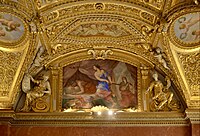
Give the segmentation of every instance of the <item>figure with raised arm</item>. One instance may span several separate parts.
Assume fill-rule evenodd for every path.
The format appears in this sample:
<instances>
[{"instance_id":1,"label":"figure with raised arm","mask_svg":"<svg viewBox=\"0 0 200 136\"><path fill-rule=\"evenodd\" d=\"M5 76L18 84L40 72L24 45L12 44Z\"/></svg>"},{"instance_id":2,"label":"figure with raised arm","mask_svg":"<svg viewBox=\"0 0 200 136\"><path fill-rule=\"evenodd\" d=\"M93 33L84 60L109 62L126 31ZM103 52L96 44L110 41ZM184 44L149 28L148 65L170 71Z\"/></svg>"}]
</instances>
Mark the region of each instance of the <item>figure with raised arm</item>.
<instances>
[{"instance_id":1,"label":"figure with raised arm","mask_svg":"<svg viewBox=\"0 0 200 136\"><path fill-rule=\"evenodd\" d=\"M96 97L97 99L100 98L104 100L109 103L111 103L112 106L110 107L115 107L116 105L116 104L113 99L112 96L113 98L112 92L109 86L109 84L113 84L112 83L111 77L107 74L109 73L106 72L102 69L101 69L99 65L97 65L93 66L93 67L95 71L94 75L95 77L98 81L98 83L96 87Z\"/></svg>"}]
</instances>

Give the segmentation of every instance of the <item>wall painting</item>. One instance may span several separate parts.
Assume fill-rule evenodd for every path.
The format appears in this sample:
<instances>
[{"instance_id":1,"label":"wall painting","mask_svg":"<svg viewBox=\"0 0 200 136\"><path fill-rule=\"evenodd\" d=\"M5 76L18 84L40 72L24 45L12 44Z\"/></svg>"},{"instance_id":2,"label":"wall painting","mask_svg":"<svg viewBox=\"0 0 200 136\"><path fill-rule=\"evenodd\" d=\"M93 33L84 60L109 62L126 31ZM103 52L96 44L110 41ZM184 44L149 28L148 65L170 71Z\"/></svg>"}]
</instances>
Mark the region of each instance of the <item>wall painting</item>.
<instances>
[{"instance_id":1,"label":"wall painting","mask_svg":"<svg viewBox=\"0 0 200 136\"><path fill-rule=\"evenodd\" d=\"M126 63L117 61L109 60L86 60L88 61L83 61L73 64L67 66L63 68L63 95L62 108L65 109L71 108L74 109L89 109L96 106L102 106L106 107L110 109L118 109L137 108L137 68L133 66Z\"/></svg>"},{"instance_id":2,"label":"wall painting","mask_svg":"<svg viewBox=\"0 0 200 136\"><path fill-rule=\"evenodd\" d=\"M174 32L176 36L180 41L188 43L195 43L200 42L200 12L196 12L198 13L187 14L182 16L175 21L174 26Z\"/></svg>"},{"instance_id":3,"label":"wall painting","mask_svg":"<svg viewBox=\"0 0 200 136\"><path fill-rule=\"evenodd\" d=\"M24 32L24 26L21 20L18 18L12 15L3 13L0 13L0 41L7 42L13 42L20 39Z\"/></svg>"}]
</instances>

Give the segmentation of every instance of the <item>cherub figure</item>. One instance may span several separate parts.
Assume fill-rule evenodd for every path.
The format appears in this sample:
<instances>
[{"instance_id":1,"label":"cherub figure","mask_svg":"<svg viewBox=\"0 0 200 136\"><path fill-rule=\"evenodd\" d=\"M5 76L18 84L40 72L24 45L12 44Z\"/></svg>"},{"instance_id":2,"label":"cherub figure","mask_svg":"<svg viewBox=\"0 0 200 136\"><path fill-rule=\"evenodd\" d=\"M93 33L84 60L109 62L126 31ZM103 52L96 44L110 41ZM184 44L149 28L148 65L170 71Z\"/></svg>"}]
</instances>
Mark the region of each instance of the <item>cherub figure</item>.
<instances>
[{"instance_id":1,"label":"cherub figure","mask_svg":"<svg viewBox=\"0 0 200 136\"><path fill-rule=\"evenodd\" d=\"M191 27L200 22L200 18L192 18L192 16L189 20L182 22L181 23L179 27L179 29L184 29L185 31L186 34L189 30L190 28ZM183 19L186 20L186 18Z\"/></svg>"},{"instance_id":2,"label":"cherub figure","mask_svg":"<svg viewBox=\"0 0 200 136\"><path fill-rule=\"evenodd\" d=\"M165 68L169 70L170 69L167 65L167 63L164 57L165 54L163 53L159 47L158 46L155 50L155 54L154 57L156 57L161 64L162 62L162 64Z\"/></svg>"},{"instance_id":3,"label":"cherub figure","mask_svg":"<svg viewBox=\"0 0 200 136\"><path fill-rule=\"evenodd\" d=\"M199 30L195 30L192 32L192 36L193 35L196 37L194 38L195 40L200 38L200 29Z\"/></svg>"},{"instance_id":4,"label":"cherub figure","mask_svg":"<svg viewBox=\"0 0 200 136\"><path fill-rule=\"evenodd\" d=\"M12 20L12 16L11 15L11 19L6 19L2 16L0 16L0 23L5 26L5 30L10 32L11 31L21 31L17 28L20 27L20 23L17 22Z\"/></svg>"}]
</instances>

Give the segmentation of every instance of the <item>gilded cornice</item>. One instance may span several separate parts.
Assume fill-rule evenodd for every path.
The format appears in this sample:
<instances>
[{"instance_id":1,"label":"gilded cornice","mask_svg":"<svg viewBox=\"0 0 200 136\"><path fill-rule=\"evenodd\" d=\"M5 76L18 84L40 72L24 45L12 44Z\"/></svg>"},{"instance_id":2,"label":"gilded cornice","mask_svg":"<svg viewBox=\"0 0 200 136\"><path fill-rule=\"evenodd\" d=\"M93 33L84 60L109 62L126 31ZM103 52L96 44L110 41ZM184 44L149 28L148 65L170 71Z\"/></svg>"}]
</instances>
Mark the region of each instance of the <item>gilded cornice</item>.
<instances>
[{"instance_id":1,"label":"gilded cornice","mask_svg":"<svg viewBox=\"0 0 200 136\"><path fill-rule=\"evenodd\" d=\"M186 117L189 118L191 123L194 124L200 124L200 110L193 110L187 109L186 112Z\"/></svg>"},{"instance_id":2,"label":"gilded cornice","mask_svg":"<svg viewBox=\"0 0 200 136\"><path fill-rule=\"evenodd\" d=\"M113 1L98 1L98 3L116 3L120 5L123 4L132 6L150 10L154 12L159 12L163 7L164 3L155 3L158 5L154 5L150 2L146 2L142 0L131 0L127 1L121 0L115 0ZM64 6L72 5L77 4L75 5L87 3L92 3L95 1L89 0L74 0L70 1L60 0L59 1L49 2L43 2L43 6L38 6L42 12L45 11L47 11L49 8L54 9L56 8L54 7L66 7Z\"/></svg>"},{"instance_id":3,"label":"gilded cornice","mask_svg":"<svg viewBox=\"0 0 200 136\"><path fill-rule=\"evenodd\" d=\"M19 113L5 112L0 114L0 118L4 120L5 119L9 118L10 119L5 121L9 121L11 125L39 125L37 126L49 124L47 125L72 126L97 126L95 125L102 126L152 126L156 125L167 126L185 126L189 125L189 123L187 117L186 119L184 114L180 113L148 113L144 112L140 113L133 112L135 113L118 113L112 116L105 115L101 116L101 117L90 112L80 113L77 112L73 113Z\"/></svg>"}]
</instances>

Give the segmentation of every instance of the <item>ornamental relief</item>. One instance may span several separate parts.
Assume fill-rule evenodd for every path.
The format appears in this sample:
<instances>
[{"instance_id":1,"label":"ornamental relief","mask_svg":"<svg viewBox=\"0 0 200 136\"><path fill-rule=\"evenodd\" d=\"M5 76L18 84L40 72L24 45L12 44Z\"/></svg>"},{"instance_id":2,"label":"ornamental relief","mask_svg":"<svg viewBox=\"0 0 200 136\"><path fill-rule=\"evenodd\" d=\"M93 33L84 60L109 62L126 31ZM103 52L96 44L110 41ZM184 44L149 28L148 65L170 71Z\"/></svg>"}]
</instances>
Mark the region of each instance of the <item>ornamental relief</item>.
<instances>
[{"instance_id":1,"label":"ornamental relief","mask_svg":"<svg viewBox=\"0 0 200 136\"><path fill-rule=\"evenodd\" d=\"M200 82L199 77L200 74L199 69L199 63L200 65L199 58L200 60L199 51L199 43L200 43L198 34L196 33L199 29L199 23L200 25L199 18L200 12L198 7L192 6L190 8L186 8L175 13L170 17L169 16L169 20L172 20L172 23L170 24L170 28L167 34L169 38L170 44L168 47L171 48L171 51L168 51L170 57L171 61L175 61L173 65L176 65L177 70L175 70L180 84L181 84L181 88L183 88L184 94L187 100L187 106L192 109L199 106L195 105L199 103L199 97L200 95L199 90L200 90L199 86ZM172 54L169 53L172 52ZM181 73L180 75L178 74Z\"/></svg>"},{"instance_id":2,"label":"ornamental relief","mask_svg":"<svg viewBox=\"0 0 200 136\"><path fill-rule=\"evenodd\" d=\"M33 44L35 41L35 36L28 32L29 27L27 23L30 21L31 12L25 7L15 1L0 1L0 5L4 5L0 7L0 108L5 109L3 108L11 109L17 97L18 92L18 88L20 88L20 78L22 75L24 70L27 66L27 64L32 54L33 54L31 49L29 45ZM26 57L26 54L29 49L29 53ZM31 37L33 39L27 39Z\"/></svg>"},{"instance_id":3,"label":"ornamental relief","mask_svg":"<svg viewBox=\"0 0 200 136\"><path fill-rule=\"evenodd\" d=\"M45 70L45 74L43 71L42 76L40 73L40 77L37 77L40 79L34 79L30 73L25 73L25 74L22 81L22 90L26 95L25 100L22 108L22 106L21 105L19 110L24 112L28 112L31 110L35 111L36 112L46 112L48 111L50 106L49 105L49 97L51 94L51 87L49 81L49 75Z\"/></svg>"},{"instance_id":4,"label":"ornamental relief","mask_svg":"<svg viewBox=\"0 0 200 136\"><path fill-rule=\"evenodd\" d=\"M22 54L21 52L15 52L11 53L0 51L0 59L1 57L0 62L0 97L8 97L10 89L11 89L12 84L15 77L18 66L19 66Z\"/></svg>"},{"instance_id":5,"label":"ornamental relief","mask_svg":"<svg viewBox=\"0 0 200 136\"><path fill-rule=\"evenodd\" d=\"M57 23L46 28L45 29L46 34L47 38L51 39L52 38L54 37L67 26L68 22L69 24L68 20L66 20L60 23Z\"/></svg>"},{"instance_id":6,"label":"ornamental relief","mask_svg":"<svg viewBox=\"0 0 200 136\"><path fill-rule=\"evenodd\" d=\"M199 70L200 64L200 54L199 52L195 52L197 53L189 54L177 53L178 55L179 60L183 67L185 77L186 77L189 87L189 89L191 93L192 96L200 96L200 91L199 93L200 87L200 68Z\"/></svg>"},{"instance_id":7,"label":"ornamental relief","mask_svg":"<svg viewBox=\"0 0 200 136\"><path fill-rule=\"evenodd\" d=\"M136 0L132 0L127 2L137 4L139 4L137 5L141 4L146 7L148 7L150 5L152 9L155 8L160 10L164 5L164 1L162 0L140 0L134 1ZM36 3L39 8L43 7L52 3L52 4L56 2L61 2L63 1L64 3L64 0L36 0ZM94 6L98 8L96 9L99 9L98 6ZM77 2L79 1L74 1ZM122 1L123 3L123 0Z\"/></svg>"},{"instance_id":8,"label":"ornamental relief","mask_svg":"<svg viewBox=\"0 0 200 136\"><path fill-rule=\"evenodd\" d=\"M69 35L84 37L95 36L104 36L119 37L131 35L128 33L122 28L120 26L107 23L106 24L100 23L97 24L85 24L81 25L70 33Z\"/></svg>"},{"instance_id":9,"label":"ornamental relief","mask_svg":"<svg viewBox=\"0 0 200 136\"><path fill-rule=\"evenodd\" d=\"M149 37L151 37L150 33L147 35L143 33L143 25L141 29L138 24L133 24L127 21L125 21L121 19L109 18L106 15L105 17L101 17L95 18L90 17L76 20L69 23L68 24L64 22L62 23L56 24L48 28L46 28L47 36L51 45L52 50L54 50L53 52L58 49L58 48L63 46L68 47L69 44L78 44L82 46L82 45L87 44L92 44L90 43L97 44L102 43L109 44L118 44L139 43L145 43L145 37L147 41Z\"/></svg>"},{"instance_id":10,"label":"ornamental relief","mask_svg":"<svg viewBox=\"0 0 200 136\"><path fill-rule=\"evenodd\" d=\"M164 0L144 0L142 1L146 3L144 4L147 4L159 9L162 9L164 5Z\"/></svg>"},{"instance_id":11,"label":"ornamental relief","mask_svg":"<svg viewBox=\"0 0 200 136\"><path fill-rule=\"evenodd\" d=\"M103 13L109 15L109 16L116 15L115 13L116 13L117 11L118 15L136 19L139 21L144 22L150 25L152 25L156 22L156 18L155 14L158 14L153 11L152 12L147 12L147 11L132 7L123 5L119 5L108 3L90 3L88 4L83 4L85 5L79 4L81 5L77 4L77 6L67 7L63 9L58 9L51 12L43 12L42 11L41 16L45 25L49 25L54 22L63 20L65 18L69 18L78 16L95 14L98 15L101 13Z\"/></svg>"}]
</instances>

